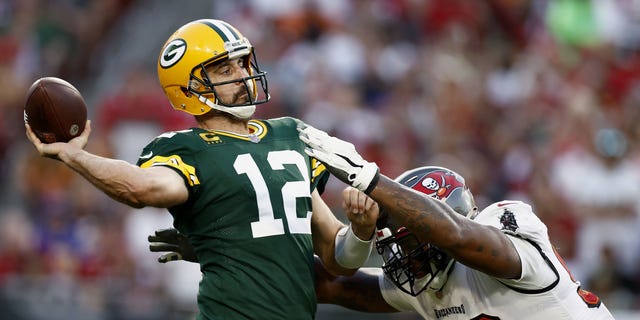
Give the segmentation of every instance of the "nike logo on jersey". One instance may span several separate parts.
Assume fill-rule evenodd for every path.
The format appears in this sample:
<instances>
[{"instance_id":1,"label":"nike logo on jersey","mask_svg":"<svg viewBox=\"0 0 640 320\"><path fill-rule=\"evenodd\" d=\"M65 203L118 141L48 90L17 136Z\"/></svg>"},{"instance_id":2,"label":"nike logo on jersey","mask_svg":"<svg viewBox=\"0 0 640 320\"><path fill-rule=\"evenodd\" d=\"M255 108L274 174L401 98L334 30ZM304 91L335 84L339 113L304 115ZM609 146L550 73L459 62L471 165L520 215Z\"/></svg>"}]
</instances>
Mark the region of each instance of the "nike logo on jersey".
<instances>
[{"instance_id":1,"label":"nike logo on jersey","mask_svg":"<svg viewBox=\"0 0 640 320\"><path fill-rule=\"evenodd\" d=\"M502 203L498 203L497 206L500 207L506 206L508 205L517 204L514 202L500 202Z\"/></svg>"}]
</instances>

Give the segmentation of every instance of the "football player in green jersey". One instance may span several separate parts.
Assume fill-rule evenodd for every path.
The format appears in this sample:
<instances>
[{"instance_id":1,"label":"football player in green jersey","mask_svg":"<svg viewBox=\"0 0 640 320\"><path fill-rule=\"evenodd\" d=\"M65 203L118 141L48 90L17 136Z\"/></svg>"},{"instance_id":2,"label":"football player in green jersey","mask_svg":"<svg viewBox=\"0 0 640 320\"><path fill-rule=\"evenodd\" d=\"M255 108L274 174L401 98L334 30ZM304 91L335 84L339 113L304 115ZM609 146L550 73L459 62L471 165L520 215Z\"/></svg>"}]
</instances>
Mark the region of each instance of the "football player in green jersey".
<instances>
[{"instance_id":1,"label":"football player in green jersey","mask_svg":"<svg viewBox=\"0 0 640 320\"><path fill-rule=\"evenodd\" d=\"M26 124L27 136L41 155L62 161L112 198L136 208L147 206L167 208L174 220L174 226L192 245L203 275L198 296L199 319L313 319L316 311L316 297L314 289L314 252L333 274L352 274L368 258L372 234L368 228L346 226L335 217L319 195L329 175L325 168L304 152L305 145L299 140L297 128L303 122L290 117L262 120L252 119L256 106L269 100L266 73L260 70L252 45L238 30L222 20L204 19L190 22L178 29L165 43L159 55L157 69L160 83L173 108L195 116L197 127L161 134L143 149L136 166L121 160L106 158L84 151L91 129L89 121L82 135L66 143L43 144Z\"/></svg>"}]
</instances>

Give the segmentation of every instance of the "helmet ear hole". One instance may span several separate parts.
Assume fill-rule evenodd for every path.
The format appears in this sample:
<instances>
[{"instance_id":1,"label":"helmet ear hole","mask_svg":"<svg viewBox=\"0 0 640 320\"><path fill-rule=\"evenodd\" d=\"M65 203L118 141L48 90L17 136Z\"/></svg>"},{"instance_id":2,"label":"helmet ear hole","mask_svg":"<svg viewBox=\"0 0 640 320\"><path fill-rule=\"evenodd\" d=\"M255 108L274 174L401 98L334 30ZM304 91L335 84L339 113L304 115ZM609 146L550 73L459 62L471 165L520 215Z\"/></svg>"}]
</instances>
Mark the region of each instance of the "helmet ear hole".
<instances>
[{"instance_id":1,"label":"helmet ear hole","mask_svg":"<svg viewBox=\"0 0 640 320\"><path fill-rule=\"evenodd\" d=\"M184 87L180 87L180 89L185 96L186 97L188 98L191 97L192 93L191 92L188 88Z\"/></svg>"}]
</instances>

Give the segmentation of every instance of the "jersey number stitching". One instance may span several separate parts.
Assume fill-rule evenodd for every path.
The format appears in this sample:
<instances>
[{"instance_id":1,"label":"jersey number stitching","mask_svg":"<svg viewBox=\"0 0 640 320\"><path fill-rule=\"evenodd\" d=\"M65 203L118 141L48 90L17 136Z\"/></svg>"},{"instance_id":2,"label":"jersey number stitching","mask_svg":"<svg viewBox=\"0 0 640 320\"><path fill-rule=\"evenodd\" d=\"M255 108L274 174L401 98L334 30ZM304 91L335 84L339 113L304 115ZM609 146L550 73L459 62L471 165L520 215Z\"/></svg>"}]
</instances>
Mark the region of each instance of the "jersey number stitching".
<instances>
[{"instance_id":1,"label":"jersey number stitching","mask_svg":"<svg viewBox=\"0 0 640 320\"><path fill-rule=\"evenodd\" d=\"M268 152L267 160L272 170L285 170L284 164L294 164L303 176L303 181L292 181L286 182L280 191L289 232L293 234L311 234L311 228L310 224L311 212L308 211L304 217L297 217L296 202L297 198L310 198L308 170L303 156L297 152L290 150ZM258 221L251 222L252 236L256 238L285 234L284 225L281 218L275 218L273 204L272 206L269 190L262 174L251 154L241 154L236 159L234 163L234 168L238 174L246 174L256 193L257 204L259 215Z\"/></svg>"}]
</instances>

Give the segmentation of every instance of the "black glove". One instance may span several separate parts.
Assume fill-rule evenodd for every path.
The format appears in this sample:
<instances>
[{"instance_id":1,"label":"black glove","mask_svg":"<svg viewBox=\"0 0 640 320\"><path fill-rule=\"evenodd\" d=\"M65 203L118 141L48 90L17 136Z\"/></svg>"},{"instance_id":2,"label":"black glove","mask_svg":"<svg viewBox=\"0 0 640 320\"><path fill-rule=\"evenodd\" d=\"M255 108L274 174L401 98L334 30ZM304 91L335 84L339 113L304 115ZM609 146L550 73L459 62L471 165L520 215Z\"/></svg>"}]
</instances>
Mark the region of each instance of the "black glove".
<instances>
[{"instance_id":1,"label":"black glove","mask_svg":"<svg viewBox=\"0 0 640 320\"><path fill-rule=\"evenodd\" d=\"M158 262L165 263L170 261L183 260L191 262L198 262L198 260L191 245L186 237L173 228L155 230L155 235L148 235L149 249L152 252L167 252L158 258Z\"/></svg>"}]
</instances>

